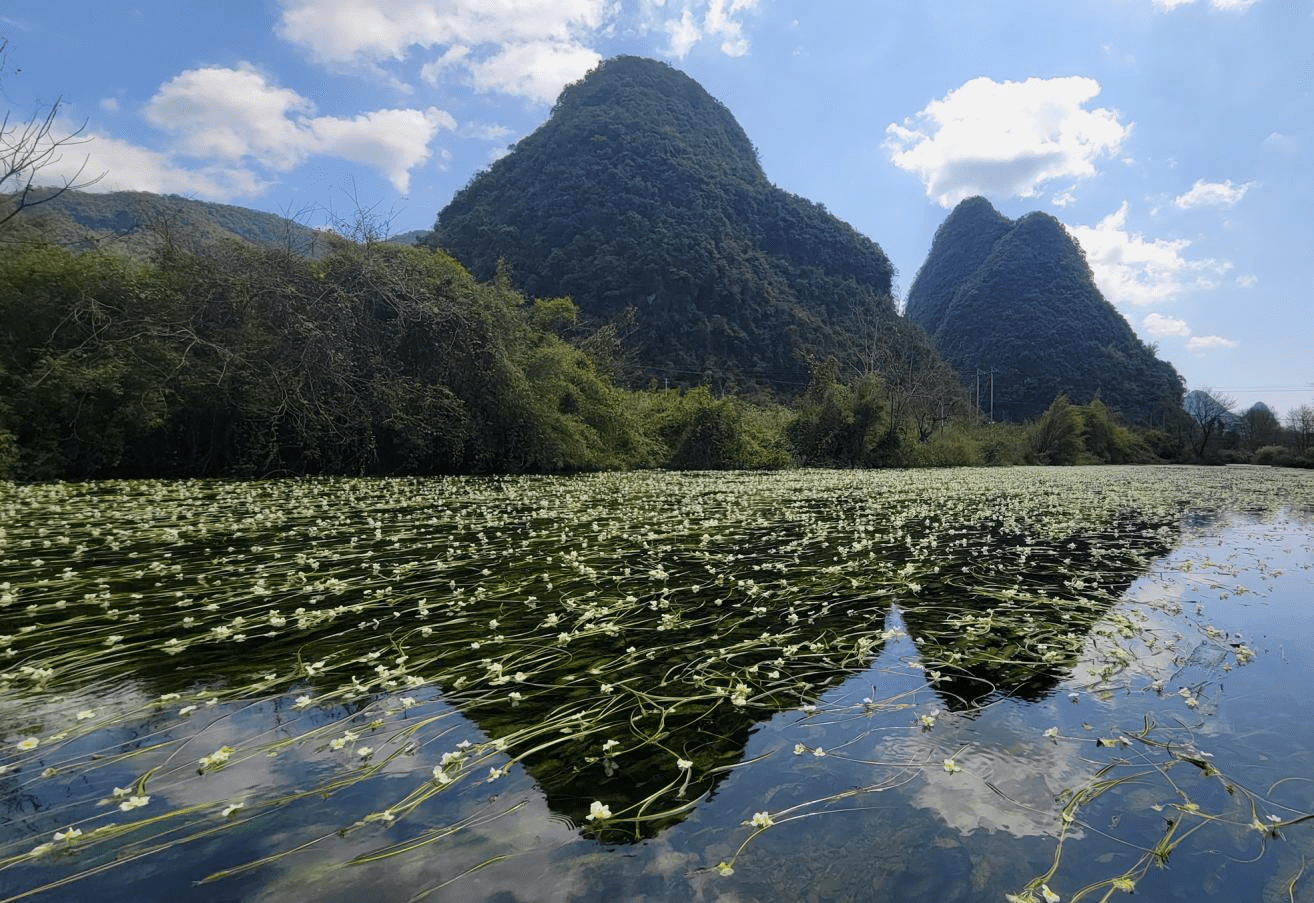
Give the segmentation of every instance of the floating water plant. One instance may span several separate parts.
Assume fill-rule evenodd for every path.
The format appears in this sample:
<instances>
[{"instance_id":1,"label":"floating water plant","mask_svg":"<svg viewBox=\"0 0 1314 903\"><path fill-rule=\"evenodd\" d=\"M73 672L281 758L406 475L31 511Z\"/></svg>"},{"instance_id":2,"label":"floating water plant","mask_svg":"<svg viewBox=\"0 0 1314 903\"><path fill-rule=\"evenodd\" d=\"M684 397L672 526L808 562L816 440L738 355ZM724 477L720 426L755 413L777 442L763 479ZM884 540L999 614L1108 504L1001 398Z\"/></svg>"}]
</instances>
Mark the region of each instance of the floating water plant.
<instances>
[{"instance_id":1,"label":"floating water plant","mask_svg":"<svg viewBox=\"0 0 1314 903\"><path fill-rule=\"evenodd\" d=\"M1269 618L1309 587L1314 480L1303 474L1256 469L1099 468L926 473L612 474L573 478L350 480L0 485L0 785L9 823L0 845L0 900L58 898L86 882L125 898L141 875L190 899L302 899L316 887L386 886L383 895L422 899L478 870L487 886L533 895L536 881L517 865L565 876L572 899L613 899L646 868L673 898L716 880L745 898L821 880L831 857L933 856L925 876L891 875L877 897L1069 901L1233 879L1301 888L1310 804L1300 791L1314 739L1297 711L1272 712L1258 702L1296 655ZM1209 850L1231 857L1228 874L1174 867ZM1261 742L1262 711L1283 726Z\"/></svg>"}]
</instances>

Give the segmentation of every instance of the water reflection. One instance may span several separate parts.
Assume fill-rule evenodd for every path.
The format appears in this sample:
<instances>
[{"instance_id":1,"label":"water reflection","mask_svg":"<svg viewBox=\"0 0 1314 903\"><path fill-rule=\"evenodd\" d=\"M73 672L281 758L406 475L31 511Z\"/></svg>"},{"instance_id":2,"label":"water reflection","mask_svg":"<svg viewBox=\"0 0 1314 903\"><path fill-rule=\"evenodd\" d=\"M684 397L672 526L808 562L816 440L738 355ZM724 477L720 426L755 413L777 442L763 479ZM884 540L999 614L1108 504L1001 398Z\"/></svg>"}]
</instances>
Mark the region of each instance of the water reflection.
<instances>
[{"instance_id":1,"label":"water reflection","mask_svg":"<svg viewBox=\"0 0 1314 903\"><path fill-rule=\"evenodd\" d=\"M754 811L836 814L861 793L920 807L923 817L882 822L893 850L924 844L933 826L1042 840L1053 825L1052 798L1133 747L1094 747L1138 728L1100 724L1113 694L1167 680L1154 705L1182 710L1172 682L1191 664L1215 680L1237 647L1200 634L1215 660L1152 645L1160 625L1126 621L1124 597L1182 541L1181 514L1194 490L1178 483L1169 498L1122 472L1094 471L1078 480L999 488L997 475L823 474L678 478L629 475L560 480L140 484L15 488L4 503L13 524L2 550L1 790L15 831L0 848L0 890L10 893L144 851L158 880L186 883L220 869L280 857L205 888L275 899L360 856L354 872L432 889L489 858L513 854L519 865L489 867L500 893L565 867L583 898L627 874L609 851L590 866L584 853L626 844L645 869L666 856L655 894L683 896L719 859L734 858ZM90 831L115 810L114 790L139 783L153 803L130 817L182 811L84 855L62 847L54 860L13 860L75 822ZM200 757L229 747L233 765L197 775ZM789 824L782 815L752 848L773 851ZM1266 512L1280 507L1277 485L1246 500ZM784 879L759 859L749 887ZM1183 661L1157 675L1147 672L1176 653ZM123 888L145 873L124 865ZM1199 690L1193 717L1213 703ZM612 817L588 820L595 801Z\"/></svg>"}]
</instances>

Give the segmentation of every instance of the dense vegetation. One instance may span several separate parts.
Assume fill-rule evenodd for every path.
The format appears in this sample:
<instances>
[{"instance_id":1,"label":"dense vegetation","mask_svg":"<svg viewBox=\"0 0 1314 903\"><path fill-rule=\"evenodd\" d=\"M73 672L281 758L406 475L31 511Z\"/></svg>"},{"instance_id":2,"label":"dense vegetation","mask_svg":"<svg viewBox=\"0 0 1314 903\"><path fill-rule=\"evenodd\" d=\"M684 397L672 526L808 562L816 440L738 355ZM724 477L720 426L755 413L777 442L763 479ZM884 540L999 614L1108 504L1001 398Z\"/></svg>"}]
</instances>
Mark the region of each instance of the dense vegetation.
<instances>
[{"instance_id":1,"label":"dense vegetation","mask_svg":"<svg viewBox=\"0 0 1314 903\"><path fill-rule=\"evenodd\" d=\"M131 257L143 257L165 245L196 247L218 240L235 239L258 245L283 248L305 256L316 256L328 250L328 235L285 217L248 208L139 191L120 191L100 193L53 188L31 189L25 202L30 205L23 217L10 224L5 245L19 241L48 240L79 251L96 248Z\"/></svg>"},{"instance_id":2,"label":"dense vegetation","mask_svg":"<svg viewBox=\"0 0 1314 903\"><path fill-rule=\"evenodd\" d=\"M1060 393L1082 404L1097 398L1129 422L1168 428L1182 406L1182 381L1172 365L1157 358L1153 349L1140 341L1125 320L1100 293L1079 246L1054 217L1035 212L1012 222L1002 216L983 198L963 200L938 231L927 260L910 290L905 314L932 334L941 353L958 372L971 380L988 380L989 389L979 406L999 420L1022 421L1038 417Z\"/></svg>"},{"instance_id":3,"label":"dense vegetation","mask_svg":"<svg viewBox=\"0 0 1314 903\"><path fill-rule=\"evenodd\" d=\"M658 61L624 57L610 60L563 91L549 120L463 189L439 215L433 241L486 280L504 260L514 284L531 296L571 296L588 323L624 322L625 356L621 375L630 384L711 385L720 391L755 389L794 393L808 380L808 361L837 357L845 373L867 370L866 350L876 336L888 333L910 341L908 324L896 315L891 298L892 265L877 245L819 206L773 186L762 171L752 144L730 112L689 77Z\"/></svg>"},{"instance_id":4,"label":"dense vegetation","mask_svg":"<svg viewBox=\"0 0 1314 903\"><path fill-rule=\"evenodd\" d=\"M1308 458L1314 416L1282 425L1267 409L1215 424L1180 417L1169 431L1131 430L1099 399L1077 406L1061 396L1033 424L991 424L967 410L936 409L915 396L926 369L844 380L833 358L814 367L807 388L789 403L712 392L708 387L623 390L611 378L615 331L582 328L570 299L527 299L500 278L481 284L449 256L422 248L338 240L319 260L247 245L217 243L198 253L166 247L147 262L41 244L13 246L0 258L0 478L39 479L148 475L193 476L223 475L562 472L616 468L753 469L795 466L939 466L973 464L1128 462L1191 459L1297 463Z\"/></svg>"}]
</instances>

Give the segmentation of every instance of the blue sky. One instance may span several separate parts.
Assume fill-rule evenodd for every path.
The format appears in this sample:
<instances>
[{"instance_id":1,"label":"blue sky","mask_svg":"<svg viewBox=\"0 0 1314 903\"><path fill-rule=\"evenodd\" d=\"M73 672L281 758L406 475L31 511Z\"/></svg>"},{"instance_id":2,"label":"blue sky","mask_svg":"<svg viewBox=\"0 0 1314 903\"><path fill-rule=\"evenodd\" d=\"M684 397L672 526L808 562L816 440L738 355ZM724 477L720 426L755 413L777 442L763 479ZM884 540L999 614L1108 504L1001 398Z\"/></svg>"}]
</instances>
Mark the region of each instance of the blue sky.
<instances>
[{"instance_id":1,"label":"blue sky","mask_svg":"<svg viewBox=\"0 0 1314 903\"><path fill-rule=\"evenodd\" d=\"M96 190L139 189L228 202L295 216L314 226L367 209L396 231L428 227L458 188L547 118L558 91L606 57L624 53L662 58L689 74L732 111L757 146L768 177L782 188L819 202L882 245L897 267L900 297L911 284L939 225L957 199L981 193L1012 218L1037 209L1057 216L1080 241L1105 295L1189 382L1236 399L1240 410L1262 399L1280 415L1314 396L1314 0L927 0L918 3L758 0L253 0L237 3L49 1L0 9L0 35L10 40L0 98L13 117L24 118L59 99L65 129L84 124L88 143L69 149L48 176L105 173Z\"/></svg>"}]
</instances>

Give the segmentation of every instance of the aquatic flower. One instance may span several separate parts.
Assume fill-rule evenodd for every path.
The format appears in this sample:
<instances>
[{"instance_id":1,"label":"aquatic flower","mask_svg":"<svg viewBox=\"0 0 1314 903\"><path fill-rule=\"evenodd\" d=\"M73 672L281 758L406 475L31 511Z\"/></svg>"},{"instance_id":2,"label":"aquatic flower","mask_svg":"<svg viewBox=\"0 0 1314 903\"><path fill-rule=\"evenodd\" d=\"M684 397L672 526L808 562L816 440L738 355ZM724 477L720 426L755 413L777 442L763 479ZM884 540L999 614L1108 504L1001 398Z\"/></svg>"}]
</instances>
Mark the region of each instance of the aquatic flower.
<instances>
[{"instance_id":1,"label":"aquatic flower","mask_svg":"<svg viewBox=\"0 0 1314 903\"><path fill-rule=\"evenodd\" d=\"M374 752L374 748L367 746L361 746L356 749L355 753L359 758L366 759L372 756Z\"/></svg>"},{"instance_id":2,"label":"aquatic flower","mask_svg":"<svg viewBox=\"0 0 1314 903\"><path fill-rule=\"evenodd\" d=\"M184 717L188 716L197 709L197 705L189 705L179 709L178 716Z\"/></svg>"},{"instance_id":3,"label":"aquatic flower","mask_svg":"<svg viewBox=\"0 0 1314 903\"><path fill-rule=\"evenodd\" d=\"M245 806L242 802L238 801L229 805L222 810L221 811L221 816L226 818L234 814L234 813Z\"/></svg>"},{"instance_id":4,"label":"aquatic flower","mask_svg":"<svg viewBox=\"0 0 1314 903\"><path fill-rule=\"evenodd\" d=\"M293 706L296 709L304 709L312 705L312 698L308 695L303 694L296 697Z\"/></svg>"},{"instance_id":5,"label":"aquatic flower","mask_svg":"<svg viewBox=\"0 0 1314 903\"><path fill-rule=\"evenodd\" d=\"M591 803L587 820L591 822L596 820L600 821L611 817L612 813L608 806L596 800Z\"/></svg>"},{"instance_id":6,"label":"aquatic flower","mask_svg":"<svg viewBox=\"0 0 1314 903\"><path fill-rule=\"evenodd\" d=\"M490 783L506 775L509 771L510 765L500 767L492 767L486 780L486 783Z\"/></svg>"},{"instance_id":7,"label":"aquatic flower","mask_svg":"<svg viewBox=\"0 0 1314 903\"><path fill-rule=\"evenodd\" d=\"M749 823L753 827L759 829L764 829L773 825L774 823L770 815L767 811L760 811L755 813Z\"/></svg>"},{"instance_id":8,"label":"aquatic flower","mask_svg":"<svg viewBox=\"0 0 1314 903\"><path fill-rule=\"evenodd\" d=\"M797 755L801 755L807 750L806 746L802 743L796 743L793 749L793 754L797 756Z\"/></svg>"},{"instance_id":9,"label":"aquatic flower","mask_svg":"<svg viewBox=\"0 0 1314 903\"><path fill-rule=\"evenodd\" d=\"M928 730L933 728L936 722L938 711L928 714L920 715L920 724L923 730Z\"/></svg>"},{"instance_id":10,"label":"aquatic flower","mask_svg":"<svg viewBox=\"0 0 1314 903\"><path fill-rule=\"evenodd\" d=\"M1057 739L1058 735L1058 729L1055 725L1043 731L1043 737L1050 739Z\"/></svg>"},{"instance_id":11,"label":"aquatic flower","mask_svg":"<svg viewBox=\"0 0 1314 903\"><path fill-rule=\"evenodd\" d=\"M418 701L412 697L406 696L400 698L399 701L403 710L411 708L417 705Z\"/></svg>"},{"instance_id":12,"label":"aquatic flower","mask_svg":"<svg viewBox=\"0 0 1314 903\"><path fill-rule=\"evenodd\" d=\"M694 763L690 760L682 758L677 758L677 768L681 770L691 770Z\"/></svg>"},{"instance_id":13,"label":"aquatic flower","mask_svg":"<svg viewBox=\"0 0 1314 903\"><path fill-rule=\"evenodd\" d=\"M734 872L734 868L729 864L723 861L718 863L717 868L718 873L723 876L731 876Z\"/></svg>"},{"instance_id":14,"label":"aquatic flower","mask_svg":"<svg viewBox=\"0 0 1314 903\"><path fill-rule=\"evenodd\" d=\"M812 750L813 757L824 757L826 754L825 749L819 746Z\"/></svg>"},{"instance_id":15,"label":"aquatic flower","mask_svg":"<svg viewBox=\"0 0 1314 903\"><path fill-rule=\"evenodd\" d=\"M434 767L432 771L433 778L439 785L446 785L451 783L453 779L445 770L442 765Z\"/></svg>"},{"instance_id":16,"label":"aquatic flower","mask_svg":"<svg viewBox=\"0 0 1314 903\"><path fill-rule=\"evenodd\" d=\"M618 740L613 739L609 739L602 744L602 750L605 755L617 746L620 745Z\"/></svg>"},{"instance_id":17,"label":"aquatic flower","mask_svg":"<svg viewBox=\"0 0 1314 903\"><path fill-rule=\"evenodd\" d=\"M203 771L220 768L226 764L234 751L232 748L225 745L211 754L201 757L198 761Z\"/></svg>"},{"instance_id":18,"label":"aquatic flower","mask_svg":"<svg viewBox=\"0 0 1314 903\"><path fill-rule=\"evenodd\" d=\"M149 803L150 795L132 795L119 804L119 809L126 812L136 808L143 807Z\"/></svg>"},{"instance_id":19,"label":"aquatic flower","mask_svg":"<svg viewBox=\"0 0 1314 903\"><path fill-rule=\"evenodd\" d=\"M72 842L77 838L82 836L83 832L78 828L74 827L70 827L64 831L58 831L53 834L55 841Z\"/></svg>"},{"instance_id":20,"label":"aquatic flower","mask_svg":"<svg viewBox=\"0 0 1314 903\"><path fill-rule=\"evenodd\" d=\"M39 740L34 737L29 737L17 743L17 749L24 752L36 749L39 744Z\"/></svg>"},{"instance_id":21,"label":"aquatic flower","mask_svg":"<svg viewBox=\"0 0 1314 903\"><path fill-rule=\"evenodd\" d=\"M1047 884L1042 884L1040 890L1045 903L1060 903L1061 898L1060 895L1051 890Z\"/></svg>"},{"instance_id":22,"label":"aquatic flower","mask_svg":"<svg viewBox=\"0 0 1314 903\"><path fill-rule=\"evenodd\" d=\"M508 698L513 707L518 705L522 699L522 694L516 691L513 691L508 694Z\"/></svg>"},{"instance_id":23,"label":"aquatic flower","mask_svg":"<svg viewBox=\"0 0 1314 903\"><path fill-rule=\"evenodd\" d=\"M943 767L946 772L952 774L961 770L952 757L943 760Z\"/></svg>"}]
</instances>

